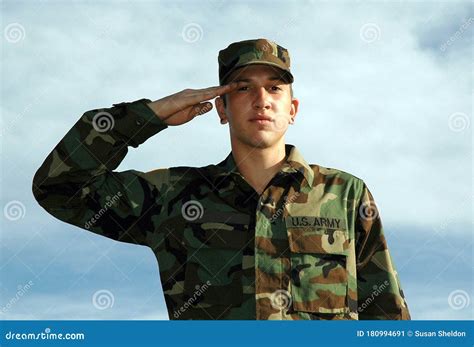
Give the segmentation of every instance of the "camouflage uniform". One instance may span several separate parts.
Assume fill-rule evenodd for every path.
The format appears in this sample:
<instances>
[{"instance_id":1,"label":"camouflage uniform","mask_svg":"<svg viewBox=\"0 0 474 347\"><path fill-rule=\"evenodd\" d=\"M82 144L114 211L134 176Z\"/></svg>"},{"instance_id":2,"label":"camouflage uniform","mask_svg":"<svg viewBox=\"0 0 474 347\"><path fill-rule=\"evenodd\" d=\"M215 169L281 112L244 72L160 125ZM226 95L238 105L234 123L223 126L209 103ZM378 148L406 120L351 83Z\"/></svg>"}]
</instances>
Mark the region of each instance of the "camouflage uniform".
<instances>
[{"instance_id":1,"label":"camouflage uniform","mask_svg":"<svg viewBox=\"0 0 474 347\"><path fill-rule=\"evenodd\" d=\"M33 183L33 193L40 205L60 220L115 240L149 246L158 260L162 285L170 319L257 319L261 320L334 319L410 319L398 276L388 251L379 214L371 193L362 180L344 171L308 164L294 146L286 145L286 161L260 196L239 172L231 152L220 164L201 167L177 167L160 169L145 173L134 170L119 172L114 171L126 156L128 146L136 147L168 126L147 106L150 100L142 99L135 102L116 104L112 108L87 111L53 150L36 173Z\"/></svg>"}]
</instances>

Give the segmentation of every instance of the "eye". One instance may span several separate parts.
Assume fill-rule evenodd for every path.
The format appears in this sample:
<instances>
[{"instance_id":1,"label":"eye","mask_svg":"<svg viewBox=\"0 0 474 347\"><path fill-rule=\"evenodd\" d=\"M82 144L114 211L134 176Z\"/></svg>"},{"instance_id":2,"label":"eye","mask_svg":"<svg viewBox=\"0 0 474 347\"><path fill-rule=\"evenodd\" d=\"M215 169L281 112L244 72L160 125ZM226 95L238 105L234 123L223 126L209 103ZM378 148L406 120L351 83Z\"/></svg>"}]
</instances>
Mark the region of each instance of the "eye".
<instances>
[{"instance_id":1,"label":"eye","mask_svg":"<svg viewBox=\"0 0 474 347\"><path fill-rule=\"evenodd\" d=\"M240 91L247 91L249 87L248 86L244 86L238 89Z\"/></svg>"},{"instance_id":2,"label":"eye","mask_svg":"<svg viewBox=\"0 0 474 347\"><path fill-rule=\"evenodd\" d=\"M272 91L276 91L283 90L281 88L275 85L276 86L272 86L271 89Z\"/></svg>"}]
</instances>

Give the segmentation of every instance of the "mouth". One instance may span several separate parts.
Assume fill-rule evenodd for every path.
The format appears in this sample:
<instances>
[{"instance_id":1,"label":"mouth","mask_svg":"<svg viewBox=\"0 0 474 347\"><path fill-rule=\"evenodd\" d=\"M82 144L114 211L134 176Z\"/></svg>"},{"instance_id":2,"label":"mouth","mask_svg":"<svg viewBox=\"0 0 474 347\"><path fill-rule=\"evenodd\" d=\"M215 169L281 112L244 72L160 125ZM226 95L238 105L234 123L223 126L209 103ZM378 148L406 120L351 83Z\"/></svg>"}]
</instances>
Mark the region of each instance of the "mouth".
<instances>
[{"instance_id":1,"label":"mouth","mask_svg":"<svg viewBox=\"0 0 474 347\"><path fill-rule=\"evenodd\" d=\"M269 124L273 122L273 119L271 117L263 116L256 116L258 117L254 117L249 120L251 122L259 124Z\"/></svg>"}]
</instances>

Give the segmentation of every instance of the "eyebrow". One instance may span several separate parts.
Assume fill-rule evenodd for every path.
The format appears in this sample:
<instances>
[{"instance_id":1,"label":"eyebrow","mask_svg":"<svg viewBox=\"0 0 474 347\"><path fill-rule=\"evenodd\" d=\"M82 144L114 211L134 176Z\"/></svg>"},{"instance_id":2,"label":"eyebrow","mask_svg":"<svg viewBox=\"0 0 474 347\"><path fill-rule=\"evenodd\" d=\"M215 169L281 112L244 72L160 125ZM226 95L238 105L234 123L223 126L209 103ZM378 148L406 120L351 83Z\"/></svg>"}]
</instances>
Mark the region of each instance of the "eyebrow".
<instances>
[{"instance_id":1,"label":"eyebrow","mask_svg":"<svg viewBox=\"0 0 474 347\"><path fill-rule=\"evenodd\" d=\"M249 83L252 82L252 79L244 78L237 78L232 81L234 82L245 82ZM284 82L284 81L281 77L275 76L273 76L268 78L269 81L280 81Z\"/></svg>"}]
</instances>

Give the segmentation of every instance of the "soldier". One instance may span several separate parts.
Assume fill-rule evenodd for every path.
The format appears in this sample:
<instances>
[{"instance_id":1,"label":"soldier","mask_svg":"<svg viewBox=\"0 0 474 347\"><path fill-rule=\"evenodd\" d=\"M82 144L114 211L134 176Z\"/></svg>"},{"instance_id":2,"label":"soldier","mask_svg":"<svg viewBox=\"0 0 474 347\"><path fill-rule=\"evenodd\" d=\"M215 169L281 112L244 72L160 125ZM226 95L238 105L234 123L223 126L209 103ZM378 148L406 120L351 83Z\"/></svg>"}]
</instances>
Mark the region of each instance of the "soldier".
<instances>
[{"instance_id":1,"label":"soldier","mask_svg":"<svg viewBox=\"0 0 474 347\"><path fill-rule=\"evenodd\" d=\"M398 276L388 250L379 214L372 195L363 180L343 171L307 163L295 147L285 143L284 135L297 116L298 101L292 94L293 75L290 70L290 57L286 49L266 39L234 42L218 54L220 86L197 90L187 89L155 101L144 99L86 112L52 151L38 170L33 181L33 193L40 205L57 219L115 240L149 246L158 260L162 285L170 319L256 319L260 320L335 319L411 319ZM212 109L210 100L214 98L220 122L229 126L232 151L221 163L202 167L181 167L163 168L144 173L134 170L114 171L127 154L128 146L137 147L149 138L171 126L179 126Z\"/></svg>"}]
</instances>

